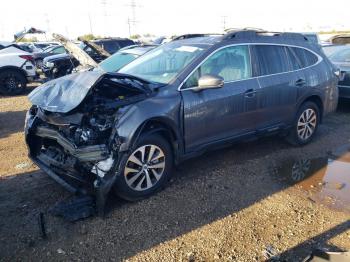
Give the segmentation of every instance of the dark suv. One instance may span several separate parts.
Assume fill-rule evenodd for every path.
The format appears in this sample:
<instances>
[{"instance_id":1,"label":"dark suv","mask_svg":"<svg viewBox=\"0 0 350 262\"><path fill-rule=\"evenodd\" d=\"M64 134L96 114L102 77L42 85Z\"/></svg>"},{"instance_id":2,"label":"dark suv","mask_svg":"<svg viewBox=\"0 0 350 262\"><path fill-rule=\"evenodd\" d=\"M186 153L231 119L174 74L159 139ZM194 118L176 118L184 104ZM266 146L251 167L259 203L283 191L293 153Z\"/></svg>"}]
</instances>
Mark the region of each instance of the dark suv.
<instances>
[{"instance_id":1,"label":"dark suv","mask_svg":"<svg viewBox=\"0 0 350 262\"><path fill-rule=\"evenodd\" d=\"M235 31L222 36L202 37L174 41L154 49L124 67L117 73L105 73L98 71L91 71L74 74L51 81L34 90L28 97L33 104L26 117L25 133L30 156L37 165L56 180L74 192L90 185L101 207L111 187L121 197L130 200L137 200L148 196L161 188L170 177L173 165L208 150L226 145L247 138L279 133L287 136L288 141L300 146L311 141L324 115L334 110L337 105L338 96L336 72L318 45L311 44L302 34L286 33L271 33L256 31Z\"/></svg>"}]
</instances>

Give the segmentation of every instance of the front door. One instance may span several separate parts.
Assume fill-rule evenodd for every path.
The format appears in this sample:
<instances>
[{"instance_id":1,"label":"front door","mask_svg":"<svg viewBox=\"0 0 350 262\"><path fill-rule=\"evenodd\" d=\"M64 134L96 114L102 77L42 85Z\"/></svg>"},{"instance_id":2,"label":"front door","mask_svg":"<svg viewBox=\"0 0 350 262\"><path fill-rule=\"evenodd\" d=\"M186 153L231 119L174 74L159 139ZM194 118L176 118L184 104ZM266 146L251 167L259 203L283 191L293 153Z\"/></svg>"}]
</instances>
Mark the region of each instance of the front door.
<instances>
[{"instance_id":1,"label":"front door","mask_svg":"<svg viewBox=\"0 0 350 262\"><path fill-rule=\"evenodd\" d=\"M251 68L249 47L244 45L226 47L216 52L206 59L199 68L195 70L182 87L181 92L183 101L185 145L187 152L195 151L210 144L226 140L255 130L256 92L259 87L257 79L251 77ZM225 82L223 87L215 89L208 89L200 91L194 91L192 88L198 85L198 79L205 74L215 75L223 77Z\"/></svg>"}]
</instances>

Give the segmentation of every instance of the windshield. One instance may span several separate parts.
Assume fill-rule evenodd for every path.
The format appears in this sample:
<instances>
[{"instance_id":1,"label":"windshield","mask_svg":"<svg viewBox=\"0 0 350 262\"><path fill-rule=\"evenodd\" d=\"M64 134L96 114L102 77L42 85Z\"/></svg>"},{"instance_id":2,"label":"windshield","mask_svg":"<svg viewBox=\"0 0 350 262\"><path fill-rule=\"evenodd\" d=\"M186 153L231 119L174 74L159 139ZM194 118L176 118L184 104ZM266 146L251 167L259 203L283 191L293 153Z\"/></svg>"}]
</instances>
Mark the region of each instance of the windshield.
<instances>
[{"instance_id":1,"label":"windshield","mask_svg":"<svg viewBox=\"0 0 350 262\"><path fill-rule=\"evenodd\" d=\"M346 49L341 50L337 52L335 52L328 58L333 62L350 62L350 48L346 48Z\"/></svg>"},{"instance_id":2,"label":"windshield","mask_svg":"<svg viewBox=\"0 0 350 262\"><path fill-rule=\"evenodd\" d=\"M136 76L152 82L157 82L163 84L168 84L196 57L203 52L206 45L194 44L186 44L182 41L178 41L163 45L149 52L122 68L119 72Z\"/></svg>"},{"instance_id":3,"label":"windshield","mask_svg":"<svg viewBox=\"0 0 350 262\"><path fill-rule=\"evenodd\" d=\"M138 55L127 53L119 52L115 54L102 61L99 65L100 68L107 72L115 72L117 71L124 66L134 60L138 57Z\"/></svg>"}]
</instances>

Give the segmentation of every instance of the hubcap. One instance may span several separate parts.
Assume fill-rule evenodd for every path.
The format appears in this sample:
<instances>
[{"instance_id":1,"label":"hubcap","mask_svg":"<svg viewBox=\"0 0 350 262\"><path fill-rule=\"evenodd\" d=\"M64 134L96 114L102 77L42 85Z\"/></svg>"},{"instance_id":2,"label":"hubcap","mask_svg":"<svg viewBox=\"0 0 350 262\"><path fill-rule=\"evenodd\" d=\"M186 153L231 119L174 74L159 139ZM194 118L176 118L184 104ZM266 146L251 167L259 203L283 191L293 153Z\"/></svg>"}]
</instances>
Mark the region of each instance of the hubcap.
<instances>
[{"instance_id":1,"label":"hubcap","mask_svg":"<svg viewBox=\"0 0 350 262\"><path fill-rule=\"evenodd\" d=\"M143 191L149 189L155 185L159 180L162 176L165 168L165 156L162 150L158 146L154 145L145 145L136 149L129 157L126 163L124 171L124 175L127 185L132 189L138 191Z\"/></svg>"},{"instance_id":2,"label":"hubcap","mask_svg":"<svg viewBox=\"0 0 350 262\"><path fill-rule=\"evenodd\" d=\"M297 128L297 132L300 139L305 140L306 140L312 136L315 130L317 122L317 116L315 110L314 110L310 108L308 109L307 109L303 112L298 120Z\"/></svg>"}]
</instances>

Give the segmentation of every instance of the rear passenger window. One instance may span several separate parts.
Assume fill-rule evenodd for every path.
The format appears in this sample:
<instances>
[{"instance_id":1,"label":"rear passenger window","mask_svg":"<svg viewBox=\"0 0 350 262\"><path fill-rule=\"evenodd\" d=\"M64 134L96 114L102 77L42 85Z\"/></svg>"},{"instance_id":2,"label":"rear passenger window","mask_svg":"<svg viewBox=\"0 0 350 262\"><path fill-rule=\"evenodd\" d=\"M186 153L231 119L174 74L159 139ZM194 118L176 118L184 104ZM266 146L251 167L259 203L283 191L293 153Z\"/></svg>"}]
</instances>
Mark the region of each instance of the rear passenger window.
<instances>
[{"instance_id":1,"label":"rear passenger window","mask_svg":"<svg viewBox=\"0 0 350 262\"><path fill-rule=\"evenodd\" d=\"M258 60L259 70L259 75L267 75L279 73L286 72L290 71L288 60L287 51L286 47L282 46L266 45L256 45L255 47Z\"/></svg>"},{"instance_id":2,"label":"rear passenger window","mask_svg":"<svg viewBox=\"0 0 350 262\"><path fill-rule=\"evenodd\" d=\"M306 67L313 65L318 62L318 58L316 55L305 49L296 47L291 47L291 50L295 53L299 60L303 68Z\"/></svg>"}]
</instances>

